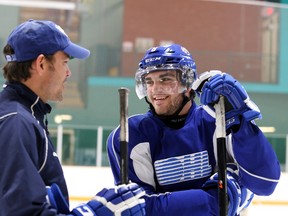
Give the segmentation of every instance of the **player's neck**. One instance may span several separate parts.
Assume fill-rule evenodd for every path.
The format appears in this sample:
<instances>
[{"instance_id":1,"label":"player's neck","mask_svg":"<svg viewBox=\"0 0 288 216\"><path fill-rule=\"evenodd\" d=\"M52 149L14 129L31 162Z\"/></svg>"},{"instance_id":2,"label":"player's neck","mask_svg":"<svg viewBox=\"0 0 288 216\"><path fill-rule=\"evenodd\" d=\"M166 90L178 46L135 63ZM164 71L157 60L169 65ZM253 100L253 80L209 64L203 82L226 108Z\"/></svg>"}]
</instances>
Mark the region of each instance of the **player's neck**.
<instances>
[{"instance_id":1,"label":"player's neck","mask_svg":"<svg viewBox=\"0 0 288 216\"><path fill-rule=\"evenodd\" d=\"M187 115L192 105L193 101L191 100L189 100L184 106L183 108L178 115L179 116Z\"/></svg>"}]
</instances>

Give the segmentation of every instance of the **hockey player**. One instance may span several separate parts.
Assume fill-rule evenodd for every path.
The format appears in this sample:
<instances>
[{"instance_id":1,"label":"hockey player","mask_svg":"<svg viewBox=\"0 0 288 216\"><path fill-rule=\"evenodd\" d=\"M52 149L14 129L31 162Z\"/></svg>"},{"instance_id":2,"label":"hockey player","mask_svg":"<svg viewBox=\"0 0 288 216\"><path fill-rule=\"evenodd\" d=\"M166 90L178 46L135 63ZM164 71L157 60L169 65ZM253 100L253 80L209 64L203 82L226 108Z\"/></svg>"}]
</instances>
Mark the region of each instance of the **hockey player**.
<instances>
[{"instance_id":1,"label":"hockey player","mask_svg":"<svg viewBox=\"0 0 288 216\"><path fill-rule=\"evenodd\" d=\"M144 200L140 198L146 193L138 185L133 183L101 190L91 201L80 205L70 211L68 201L68 192L61 165L52 145L44 118L52 110L47 101L61 101L65 82L71 74L68 65L70 58L86 59L90 54L89 50L72 43L68 37L60 27L51 21L30 20L21 24L12 31L8 38L7 44L4 48L3 52L7 62L3 69L6 80L5 86L0 95L0 216L24 216L41 215L45 216L60 215L95 215L99 216L128 215L145 216Z\"/></svg>"},{"instance_id":2,"label":"hockey player","mask_svg":"<svg viewBox=\"0 0 288 216\"><path fill-rule=\"evenodd\" d=\"M140 99L145 98L150 108L147 113L129 117L129 143L128 147L129 161L129 179L144 188L146 192L145 198L147 215L184 216L191 215L196 216L219 215L217 187L217 160L215 130L215 116L214 105L219 99L219 95L225 96L227 107L226 111L227 147L228 158L227 171L228 216L238 215L252 201L253 194L264 195L269 195L274 191L280 176L280 166L274 151L261 131L253 121L261 116L259 109L249 98L246 92L239 82L229 75L220 71L212 71L204 73L197 79L196 74L196 65L190 53L183 47L177 44L172 45L155 47L148 50L140 63L135 76L136 82L136 93ZM120 162L119 126L109 136L107 142L109 159L116 184L119 184ZM200 96L201 106L195 105L195 92Z\"/></svg>"}]
</instances>

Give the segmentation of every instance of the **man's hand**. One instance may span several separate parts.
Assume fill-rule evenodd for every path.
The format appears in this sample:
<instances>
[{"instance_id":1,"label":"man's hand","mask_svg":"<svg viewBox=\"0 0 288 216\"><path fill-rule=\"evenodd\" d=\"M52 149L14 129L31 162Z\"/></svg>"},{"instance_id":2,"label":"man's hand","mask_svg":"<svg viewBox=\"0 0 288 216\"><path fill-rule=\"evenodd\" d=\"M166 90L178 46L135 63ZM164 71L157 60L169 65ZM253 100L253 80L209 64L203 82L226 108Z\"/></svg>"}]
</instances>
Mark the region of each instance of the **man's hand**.
<instances>
[{"instance_id":1,"label":"man's hand","mask_svg":"<svg viewBox=\"0 0 288 216\"><path fill-rule=\"evenodd\" d=\"M228 204L229 202L228 209L228 215L230 216L234 216L239 215L241 211L248 207L252 200L254 196L254 194L248 189L240 184L239 181L238 170L235 164L231 164L227 166L227 186ZM213 175L204 183L203 188L213 188L217 187L218 183L218 173L216 173Z\"/></svg>"},{"instance_id":2,"label":"man's hand","mask_svg":"<svg viewBox=\"0 0 288 216\"><path fill-rule=\"evenodd\" d=\"M145 200L140 198L145 194L144 190L134 183L129 183L131 184L118 186L109 189L105 188L98 193L86 204L82 204L78 206L72 210L72 214L78 216L90 215L93 216L143 216L145 215Z\"/></svg>"},{"instance_id":3,"label":"man's hand","mask_svg":"<svg viewBox=\"0 0 288 216\"><path fill-rule=\"evenodd\" d=\"M135 183L131 183L126 185L121 185L110 188L104 188L92 198L89 202L81 204L76 207L70 212L69 207L67 202L64 198L57 184L53 184L51 187L47 187L47 202L51 207L57 211L57 213L73 216L125 216L145 216L145 201L142 197L145 195L145 191Z\"/></svg>"},{"instance_id":4,"label":"man's hand","mask_svg":"<svg viewBox=\"0 0 288 216\"><path fill-rule=\"evenodd\" d=\"M262 117L259 109L256 104L251 101L246 91L242 85L235 79L230 75L217 70L213 70L202 73L197 80L193 83L192 88L200 97L200 102L204 105L208 105L214 111L214 104L218 102L221 94L225 97L225 108L226 126L227 130L233 126L241 124L241 118L243 117L245 121L251 121L258 118L260 119Z\"/></svg>"}]
</instances>

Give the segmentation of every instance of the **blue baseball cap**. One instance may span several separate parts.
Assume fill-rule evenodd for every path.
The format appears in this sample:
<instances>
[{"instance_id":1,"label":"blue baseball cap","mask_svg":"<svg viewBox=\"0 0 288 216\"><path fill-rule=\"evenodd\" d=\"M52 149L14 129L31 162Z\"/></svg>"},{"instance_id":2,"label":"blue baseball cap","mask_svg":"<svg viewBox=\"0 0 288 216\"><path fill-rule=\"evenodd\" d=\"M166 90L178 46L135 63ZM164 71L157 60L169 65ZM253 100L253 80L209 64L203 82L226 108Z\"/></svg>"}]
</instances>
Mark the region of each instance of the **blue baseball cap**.
<instances>
[{"instance_id":1,"label":"blue baseball cap","mask_svg":"<svg viewBox=\"0 0 288 216\"><path fill-rule=\"evenodd\" d=\"M68 55L73 58L83 59L87 58L90 54L89 50L71 42L71 41L62 28L58 25L51 21L45 20L34 20L30 19L16 27L10 34L8 38L7 42L14 50L15 54L5 56L8 62L13 61L20 62L32 60L37 58L40 54L47 55L51 55L58 51L63 51Z\"/></svg>"}]
</instances>

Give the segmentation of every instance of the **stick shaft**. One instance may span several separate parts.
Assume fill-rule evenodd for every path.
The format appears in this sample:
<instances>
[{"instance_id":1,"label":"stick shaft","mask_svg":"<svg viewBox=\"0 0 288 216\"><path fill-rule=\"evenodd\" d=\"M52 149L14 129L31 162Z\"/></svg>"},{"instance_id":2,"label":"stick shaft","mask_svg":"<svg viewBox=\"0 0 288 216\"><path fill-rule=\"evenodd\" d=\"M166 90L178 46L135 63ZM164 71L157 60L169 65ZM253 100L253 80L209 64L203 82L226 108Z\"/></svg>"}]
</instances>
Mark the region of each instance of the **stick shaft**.
<instances>
[{"instance_id":1,"label":"stick shaft","mask_svg":"<svg viewBox=\"0 0 288 216\"><path fill-rule=\"evenodd\" d=\"M128 177L128 139L129 135L128 130L128 98L129 90L128 88L120 87L122 88L118 89L120 102L120 178L121 184L127 184L129 180Z\"/></svg>"},{"instance_id":2,"label":"stick shaft","mask_svg":"<svg viewBox=\"0 0 288 216\"><path fill-rule=\"evenodd\" d=\"M222 216L227 216L228 210L227 186L226 167L226 133L225 114L224 97L220 95L220 99L218 103L219 104L215 104L216 118L216 127L217 147L218 169L218 191L219 211L219 215Z\"/></svg>"}]
</instances>

